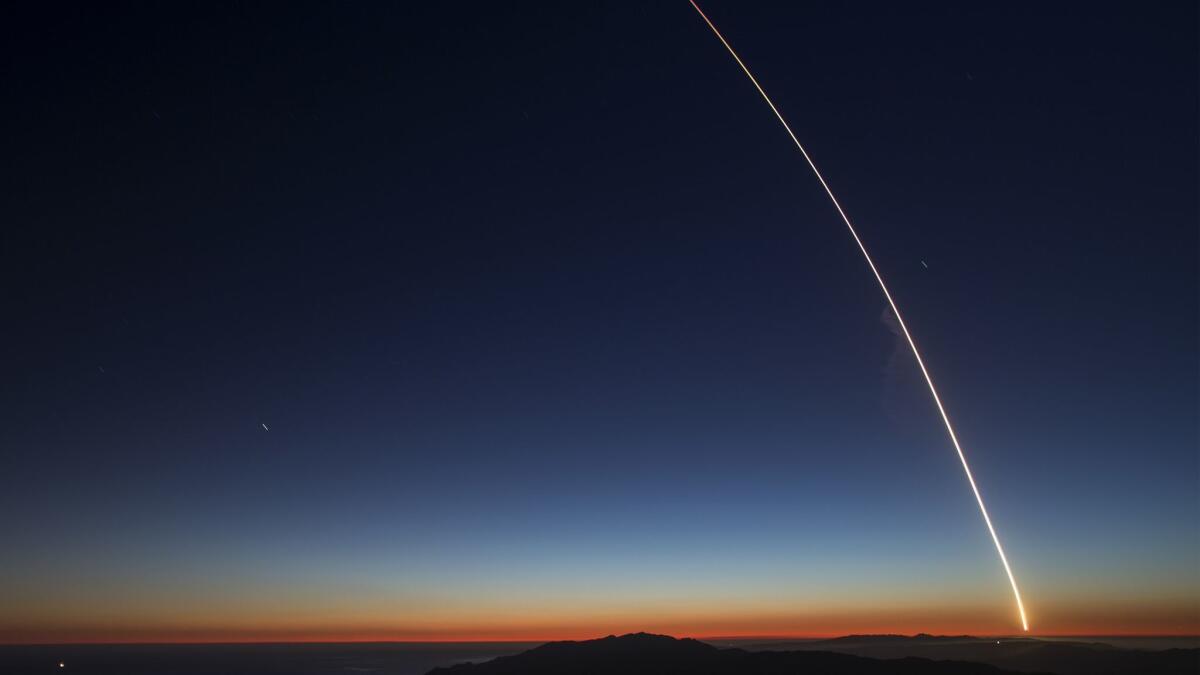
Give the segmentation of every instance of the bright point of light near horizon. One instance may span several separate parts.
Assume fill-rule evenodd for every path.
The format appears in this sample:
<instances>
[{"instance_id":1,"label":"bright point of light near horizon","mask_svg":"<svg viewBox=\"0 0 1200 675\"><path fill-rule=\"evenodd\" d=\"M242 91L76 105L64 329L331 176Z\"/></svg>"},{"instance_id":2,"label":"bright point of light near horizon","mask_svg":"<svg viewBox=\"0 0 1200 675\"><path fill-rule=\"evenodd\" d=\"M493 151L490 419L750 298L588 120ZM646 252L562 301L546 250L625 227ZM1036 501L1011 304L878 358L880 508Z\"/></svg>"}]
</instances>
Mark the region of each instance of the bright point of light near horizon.
<instances>
[{"instance_id":1,"label":"bright point of light near horizon","mask_svg":"<svg viewBox=\"0 0 1200 675\"><path fill-rule=\"evenodd\" d=\"M729 52L769 106L801 153L841 217L875 277L908 343L927 384L951 441L955 448L988 530L992 538L1013 591L1023 630L1028 631L1029 627L1025 611L1015 578L976 484L961 446L929 372L892 296L859 235L828 184L810 156L771 99L733 48L694 0L688 0Z\"/></svg>"}]
</instances>

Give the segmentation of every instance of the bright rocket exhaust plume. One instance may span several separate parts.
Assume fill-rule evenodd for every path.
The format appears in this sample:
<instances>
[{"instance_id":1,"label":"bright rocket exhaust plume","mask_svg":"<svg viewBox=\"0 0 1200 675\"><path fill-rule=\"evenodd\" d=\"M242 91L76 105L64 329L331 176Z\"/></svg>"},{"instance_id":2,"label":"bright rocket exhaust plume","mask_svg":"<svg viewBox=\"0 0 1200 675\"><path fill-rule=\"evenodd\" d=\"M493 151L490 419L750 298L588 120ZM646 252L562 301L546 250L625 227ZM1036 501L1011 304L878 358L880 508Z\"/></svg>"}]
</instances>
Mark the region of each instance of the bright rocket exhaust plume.
<instances>
[{"instance_id":1,"label":"bright rocket exhaust plume","mask_svg":"<svg viewBox=\"0 0 1200 675\"><path fill-rule=\"evenodd\" d=\"M963 451L929 372L893 298L876 266L850 220L819 170L784 118L749 69L716 27L694 0L688 0L735 60L774 113L826 192L848 229L880 287L891 309L921 371L944 424L949 437L955 448L988 530L992 538L1012 588L1023 629L1029 631L1028 622L1015 578L976 484Z\"/></svg>"}]
</instances>

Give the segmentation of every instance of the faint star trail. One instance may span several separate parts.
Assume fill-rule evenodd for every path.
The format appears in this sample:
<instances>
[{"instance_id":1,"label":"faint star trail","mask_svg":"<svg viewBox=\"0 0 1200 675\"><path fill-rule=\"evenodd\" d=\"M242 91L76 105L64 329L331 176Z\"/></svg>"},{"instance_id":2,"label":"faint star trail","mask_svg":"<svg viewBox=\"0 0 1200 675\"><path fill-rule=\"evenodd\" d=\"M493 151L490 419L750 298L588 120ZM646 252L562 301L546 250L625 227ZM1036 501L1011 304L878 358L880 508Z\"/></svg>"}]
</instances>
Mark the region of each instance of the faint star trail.
<instances>
[{"instance_id":1,"label":"faint star trail","mask_svg":"<svg viewBox=\"0 0 1200 675\"><path fill-rule=\"evenodd\" d=\"M944 424L949 437L954 446L1011 586L1023 628L1027 632L1029 627L1025 611L1016 580L953 427L930 374L893 298L873 260L846 213L818 168L785 119L757 80L730 44L694 0L688 0L741 68L780 122L822 186L848 229L880 287L892 311L922 373Z\"/></svg>"}]
</instances>

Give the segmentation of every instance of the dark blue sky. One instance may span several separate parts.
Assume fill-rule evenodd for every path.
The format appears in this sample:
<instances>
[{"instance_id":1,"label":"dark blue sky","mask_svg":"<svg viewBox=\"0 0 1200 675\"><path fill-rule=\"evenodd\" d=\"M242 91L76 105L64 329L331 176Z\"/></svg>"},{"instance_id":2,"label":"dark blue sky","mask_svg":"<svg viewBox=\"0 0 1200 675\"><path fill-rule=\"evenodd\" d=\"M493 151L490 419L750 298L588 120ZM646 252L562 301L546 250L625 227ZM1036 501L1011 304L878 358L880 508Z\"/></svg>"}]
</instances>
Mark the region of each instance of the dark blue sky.
<instances>
[{"instance_id":1,"label":"dark blue sky","mask_svg":"<svg viewBox=\"0 0 1200 675\"><path fill-rule=\"evenodd\" d=\"M344 625L401 635L532 634L662 626L679 631L807 632L961 624L964 630L1007 630L1012 622L1006 585L954 455L913 363L884 322L884 300L832 207L769 111L686 2L620 6L389 8L374 6L52 7L6 21L2 255L7 372L0 393L0 536L6 544L0 639L88 635L151 636L170 631L236 636L271 629L335 633ZM925 352L1043 632L1200 630L1197 433L1197 12L1192 4L777 5L717 2L706 8L781 107L854 218ZM562 620L522 624L525 610Z\"/></svg>"}]
</instances>

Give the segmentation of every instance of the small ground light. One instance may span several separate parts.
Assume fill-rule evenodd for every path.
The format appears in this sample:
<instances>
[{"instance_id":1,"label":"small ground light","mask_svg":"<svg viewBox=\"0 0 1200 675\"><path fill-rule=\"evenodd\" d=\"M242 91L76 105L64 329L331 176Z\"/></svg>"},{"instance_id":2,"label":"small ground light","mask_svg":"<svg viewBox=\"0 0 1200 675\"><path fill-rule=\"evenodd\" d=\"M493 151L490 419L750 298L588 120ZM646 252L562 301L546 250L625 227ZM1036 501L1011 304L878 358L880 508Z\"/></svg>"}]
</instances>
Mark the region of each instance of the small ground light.
<instances>
[{"instance_id":1,"label":"small ground light","mask_svg":"<svg viewBox=\"0 0 1200 675\"><path fill-rule=\"evenodd\" d=\"M63 662L59 662L58 666L61 670L61 668L65 668L65 663Z\"/></svg>"}]
</instances>

